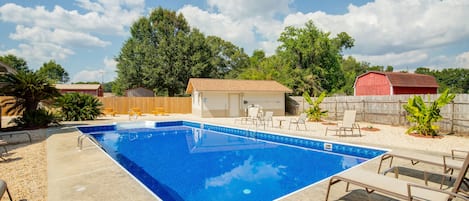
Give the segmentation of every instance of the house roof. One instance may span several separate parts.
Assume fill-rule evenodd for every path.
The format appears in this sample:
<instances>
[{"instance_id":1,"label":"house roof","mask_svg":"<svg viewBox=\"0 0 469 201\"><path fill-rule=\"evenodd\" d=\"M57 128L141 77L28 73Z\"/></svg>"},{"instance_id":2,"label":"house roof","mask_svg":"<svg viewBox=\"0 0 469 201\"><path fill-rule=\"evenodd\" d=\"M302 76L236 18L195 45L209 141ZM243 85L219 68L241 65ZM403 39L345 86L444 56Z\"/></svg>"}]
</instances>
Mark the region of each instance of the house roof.
<instances>
[{"instance_id":1,"label":"house roof","mask_svg":"<svg viewBox=\"0 0 469 201\"><path fill-rule=\"evenodd\" d=\"M277 82L272 80L242 80L220 79L194 78L191 78L187 86L186 93L191 93L195 90L200 91L224 91L239 92L243 91L256 92L278 92L291 93L292 90Z\"/></svg>"},{"instance_id":2,"label":"house roof","mask_svg":"<svg viewBox=\"0 0 469 201\"><path fill-rule=\"evenodd\" d=\"M360 79L359 78L372 73L384 75L386 76L392 86L401 87L439 87L439 86L435 78L435 77L428 75L411 73L391 72L387 72L371 71L358 76L356 80Z\"/></svg>"},{"instance_id":3,"label":"house roof","mask_svg":"<svg viewBox=\"0 0 469 201\"><path fill-rule=\"evenodd\" d=\"M55 87L60 90L95 90L99 89L101 85L99 84L55 84Z\"/></svg>"},{"instance_id":4,"label":"house roof","mask_svg":"<svg viewBox=\"0 0 469 201\"><path fill-rule=\"evenodd\" d=\"M6 72L11 73L15 73L17 72L16 69L13 68L6 64L2 62L0 62L0 67L2 67L5 69L1 69L0 72L1 73L8 73Z\"/></svg>"}]
</instances>

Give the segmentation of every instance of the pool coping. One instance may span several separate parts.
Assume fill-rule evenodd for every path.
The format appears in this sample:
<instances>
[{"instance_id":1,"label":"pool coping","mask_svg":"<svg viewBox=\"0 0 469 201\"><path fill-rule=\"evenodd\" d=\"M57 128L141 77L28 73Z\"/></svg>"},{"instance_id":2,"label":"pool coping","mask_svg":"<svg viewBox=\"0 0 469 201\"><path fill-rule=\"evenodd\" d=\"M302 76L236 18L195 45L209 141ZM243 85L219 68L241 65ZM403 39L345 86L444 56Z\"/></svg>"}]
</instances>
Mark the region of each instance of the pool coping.
<instances>
[{"instance_id":1,"label":"pool coping","mask_svg":"<svg viewBox=\"0 0 469 201\"><path fill-rule=\"evenodd\" d=\"M286 137L311 141L320 141L326 143L338 144L348 146L370 149L379 150L384 152L371 158L367 158L356 156L353 157L365 158L367 161L340 172L336 174L338 174L362 167L371 161L381 156L387 152L391 151L391 149L374 147L372 146L360 145L328 140L314 138L310 138L301 136L296 136L283 133L266 131L267 130L259 130L255 129L255 132L261 132L265 134L284 136ZM208 125L221 127L235 129L244 130L249 132L250 129L246 128L230 126L231 125L218 125L215 123L211 123L192 120L173 119L169 120L163 120L153 121L149 120L135 121L130 121L114 122L105 124L101 124L81 126L76 127L90 127L105 126L123 124L129 124L142 123L149 126L148 128L153 128L158 127L155 123L162 122L189 122L204 125ZM142 183L134 176L107 153L101 148L99 144L88 138L87 140L95 146L108 158L128 175L135 180L141 186L158 200L162 200L162 199ZM274 199L275 200L281 200L298 193L302 191L325 181L329 180L333 175L303 187L290 193L286 194ZM343 153L338 153L332 152L328 150L316 150L330 153L348 155ZM228 133L228 134L243 137L249 137L233 134ZM299 145L288 144L287 145L302 147ZM79 132L82 133L78 128L75 129ZM281 142L270 141L276 143L283 143ZM308 147L303 147L309 149L315 149ZM200 129L205 129L203 125ZM261 140L269 141L271 140L262 139ZM160 127L166 127L165 125Z\"/></svg>"}]
</instances>

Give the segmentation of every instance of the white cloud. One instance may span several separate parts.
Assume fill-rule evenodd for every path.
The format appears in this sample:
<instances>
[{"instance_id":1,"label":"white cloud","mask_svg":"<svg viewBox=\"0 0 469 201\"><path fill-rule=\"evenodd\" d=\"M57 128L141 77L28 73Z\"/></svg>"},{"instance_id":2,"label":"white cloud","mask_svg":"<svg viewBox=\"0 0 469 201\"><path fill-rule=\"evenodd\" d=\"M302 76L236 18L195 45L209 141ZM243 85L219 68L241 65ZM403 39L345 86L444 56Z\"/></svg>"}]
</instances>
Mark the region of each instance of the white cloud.
<instances>
[{"instance_id":1,"label":"white cloud","mask_svg":"<svg viewBox=\"0 0 469 201\"><path fill-rule=\"evenodd\" d=\"M116 66L117 62L114 59L106 57L103 60L103 62L104 68L99 69L95 70L90 70L88 69L80 71L74 75L71 79L71 82L75 83L76 82L90 82L94 81L103 82L108 82L114 80L115 80L116 74Z\"/></svg>"},{"instance_id":2,"label":"white cloud","mask_svg":"<svg viewBox=\"0 0 469 201\"><path fill-rule=\"evenodd\" d=\"M10 38L14 40L23 40L31 42L52 43L59 45L68 46L75 46L104 47L110 44L110 42L104 41L96 37L89 34L78 32L74 32L61 29L48 30L48 29L37 27L28 28L21 25L17 25L15 33L10 34Z\"/></svg>"},{"instance_id":3,"label":"white cloud","mask_svg":"<svg viewBox=\"0 0 469 201\"><path fill-rule=\"evenodd\" d=\"M16 24L16 32L10 34L10 38L14 40L21 41L21 45L14 49L5 50L0 52L12 53L24 58L31 64L41 63L50 59L62 60L75 53L73 49L81 47L105 47L112 43L99 38L104 35L118 35L122 36L127 34L127 29L135 19L141 16L144 10L144 0L122 0L118 1L108 0L78 0L76 5L84 9L84 13L76 10L67 10L58 5L54 6L52 10L48 10L43 6L29 7L25 7L12 3L8 3L0 6L0 21Z\"/></svg>"},{"instance_id":4,"label":"white cloud","mask_svg":"<svg viewBox=\"0 0 469 201\"><path fill-rule=\"evenodd\" d=\"M28 61L29 66L40 66L44 62L51 60L51 59L60 60L64 59L71 55L76 54L73 50L66 48L50 43L33 42L29 44L21 44L15 49L11 49L3 51L0 51L0 54L12 54L18 56L22 58L28 58L29 62Z\"/></svg>"},{"instance_id":5,"label":"white cloud","mask_svg":"<svg viewBox=\"0 0 469 201\"><path fill-rule=\"evenodd\" d=\"M285 25L294 25L303 24L309 19L313 20L318 27L335 34L344 31L350 34L356 41L356 45L353 49L354 52L364 54L385 54L391 51L399 53L420 49L432 48L460 41L469 37L469 25L465 22L469 17L469 1L447 0L443 1L435 0L404 0L400 1L382 0L378 0L359 7L352 5L348 6L348 13L341 15L329 15L323 12L307 13L297 13L287 16L284 21Z\"/></svg>"},{"instance_id":6,"label":"white cloud","mask_svg":"<svg viewBox=\"0 0 469 201\"><path fill-rule=\"evenodd\" d=\"M24 7L11 3L6 4L0 7L0 18L2 21L14 23L32 27L40 27L45 28L71 30L81 32L94 32L102 34L108 34L113 35L117 33L122 35L126 33L125 27L127 27L143 13L143 4L127 4L127 2L111 1L105 1L93 2L93 4L101 6L82 6L87 3L79 3L82 2L92 2L85 0L83 0L78 2L81 7L89 10L90 12L81 14L76 10L68 10L56 5L53 10L49 11L43 6L37 6L34 8L28 7ZM129 9L124 8L129 7Z\"/></svg>"},{"instance_id":7,"label":"white cloud","mask_svg":"<svg viewBox=\"0 0 469 201\"><path fill-rule=\"evenodd\" d=\"M456 58L456 67L469 68L469 51L467 52L466 52L459 54Z\"/></svg>"},{"instance_id":8,"label":"white cloud","mask_svg":"<svg viewBox=\"0 0 469 201\"><path fill-rule=\"evenodd\" d=\"M419 62L423 62L427 60L429 57L427 53L422 51L408 51L410 52L396 53L392 53L394 52L384 54L376 55L369 55L353 54L349 56L351 56L358 59L360 61L365 61L369 62L373 65L377 65L388 66L388 65L395 66L411 65Z\"/></svg>"},{"instance_id":9,"label":"white cloud","mask_svg":"<svg viewBox=\"0 0 469 201\"><path fill-rule=\"evenodd\" d=\"M107 57L105 57L103 61L104 65L105 65L106 71L116 71L117 67L116 69L117 62L113 59L112 58L110 59Z\"/></svg>"},{"instance_id":10,"label":"white cloud","mask_svg":"<svg viewBox=\"0 0 469 201\"><path fill-rule=\"evenodd\" d=\"M185 6L178 11L178 12L183 14L191 26L197 28L207 35L213 35L218 36L226 40L234 43L242 47L247 47L255 45L255 34L253 31L253 22L248 20L236 20L229 17L221 14L211 13L204 11L199 8L192 6Z\"/></svg>"},{"instance_id":11,"label":"white cloud","mask_svg":"<svg viewBox=\"0 0 469 201\"><path fill-rule=\"evenodd\" d=\"M103 73L102 75L103 70L82 70L74 75L71 79L70 81L73 83L78 82L92 82L96 81L101 82L103 78Z\"/></svg>"}]
</instances>

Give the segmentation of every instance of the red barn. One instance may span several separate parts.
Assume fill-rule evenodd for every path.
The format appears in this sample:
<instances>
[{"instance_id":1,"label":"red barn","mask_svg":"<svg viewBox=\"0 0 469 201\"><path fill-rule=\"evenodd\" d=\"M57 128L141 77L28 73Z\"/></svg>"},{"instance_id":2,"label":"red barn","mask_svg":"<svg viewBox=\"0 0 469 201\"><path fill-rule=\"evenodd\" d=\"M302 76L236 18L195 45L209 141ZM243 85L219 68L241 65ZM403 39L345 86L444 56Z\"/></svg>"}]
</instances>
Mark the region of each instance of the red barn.
<instances>
[{"instance_id":1,"label":"red barn","mask_svg":"<svg viewBox=\"0 0 469 201\"><path fill-rule=\"evenodd\" d=\"M361 75L356 78L354 85L354 96L377 95L386 95L409 94L437 94L438 85L435 78L432 76L420 74L405 73L395 72L383 72L371 71Z\"/></svg>"}]
</instances>

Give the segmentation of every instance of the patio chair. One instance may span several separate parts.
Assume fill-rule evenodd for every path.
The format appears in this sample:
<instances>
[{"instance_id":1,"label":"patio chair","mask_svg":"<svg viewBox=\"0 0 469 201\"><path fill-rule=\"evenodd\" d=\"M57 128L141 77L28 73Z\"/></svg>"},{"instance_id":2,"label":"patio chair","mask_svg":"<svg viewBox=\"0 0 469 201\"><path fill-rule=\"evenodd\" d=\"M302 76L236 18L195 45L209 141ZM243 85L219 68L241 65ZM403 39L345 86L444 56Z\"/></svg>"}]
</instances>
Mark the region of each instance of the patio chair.
<instances>
[{"instance_id":1,"label":"patio chair","mask_svg":"<svg viewBox=\"0 0 469 201\"><path fill-rule=\"evenodd\" d=\"M306 123L307 118L307 114L305 113L301 113L299 117L296 119L291 119L289 123L289 130L292 124L294 124L296 125L296 130L299 130L299 124L303 124L305 129L306 130L307 130Z\"/></svg>"},{"instance_id":2,"label":"patio chair","mask_svg":"<svg viewBox=\"0 0 469 201\"><path fill-rule=\"evenodd\" d=\"M251 122L254 124L257 124L257 122L259 119L259 107L250 107L249 106L247 115L246 117L242 117L239 119L235 119L235 124L238 121L242 122L240 123L246 122L244 123Z\"/></svg>"},{"instance_id":3,"label":"patio chair","mask_svg":"<svg viewBox=\"0 0 469 201\"><path fill-rule=\"evenodd\" d=\"M137 116L142 116L142 113L140 108L136 107L134 108L133 108L129 111L129 115L132 116L136 115Z\"/></svg>"},{"instance_id":4,"label":"patio chair","mask_svg":"<svg viewBox=\"0 0 469 201\"><path fill-rule=\"evenodd\" d=\"M263 116L259 118L259 122L264 126L264 130L267 124L268 125L270 121L270 123L273 128L273 112L271 111L266 111L264 116Z\"/></svg>"},{"instance_id":5,"label":"patio chair","mask_svg":"<svg viewBox=\"0 0 469 201\"><path fill-rule=\"evenodd\" d=\"M451 200L455 197L461 198L463 200L469 200L467 192L462 189L462 184L464 184L468 187L469 180L466 176L469 164L469 153L465 159L456 178L451 191L447 191L435 188L420 185L371 172L355 168L353 169L337 175L330 178L325 200L327 201L330 192L331 186L341 181L347 182L347 191L350 184L365 188L368 193L378 192L404 200L423 200L442 201Z\"/></svg>"},{"instance_id":6,"label":"patio chair","mask_svg":"<svg viewBox=\"0 0 469 201\"><path fill-rule=\"evenodd\" d=\"M109 115L114 116L118 113L112 109L114 108L104 108L103 114L105 115Z\"/></svg>"},{"instance_id":7,"label":"patio chair","mask_svg":"<svg viewBox=\"0 0 469 201\"><path fill-rule=\"evenodd\" d=\"M8 189L7 185L5 181L0 179L0 199L2 198L5 192L6 191L10 201L13 201L13 199Z\"/></svg>"},{"instance_id":8,"label":"patio chair","mask_svg":"<svg viewBox=\"0 0 469 201\"><path fill-rule=\"evenodd\" d=\"M354 134L353 130L355 129L358 130L359 134L360 137L361 135L361 130L359 124L355 122L356 115L356 111L354 110L348 110L344 111L343 121L338 123L335 127L326 127L325 135L327 135L328 131L333 131L337 134L335 135L341 135L342 131L345 137L347 131L349 131L353 134L352 135Z\"/></svg>"}]
</instances>

